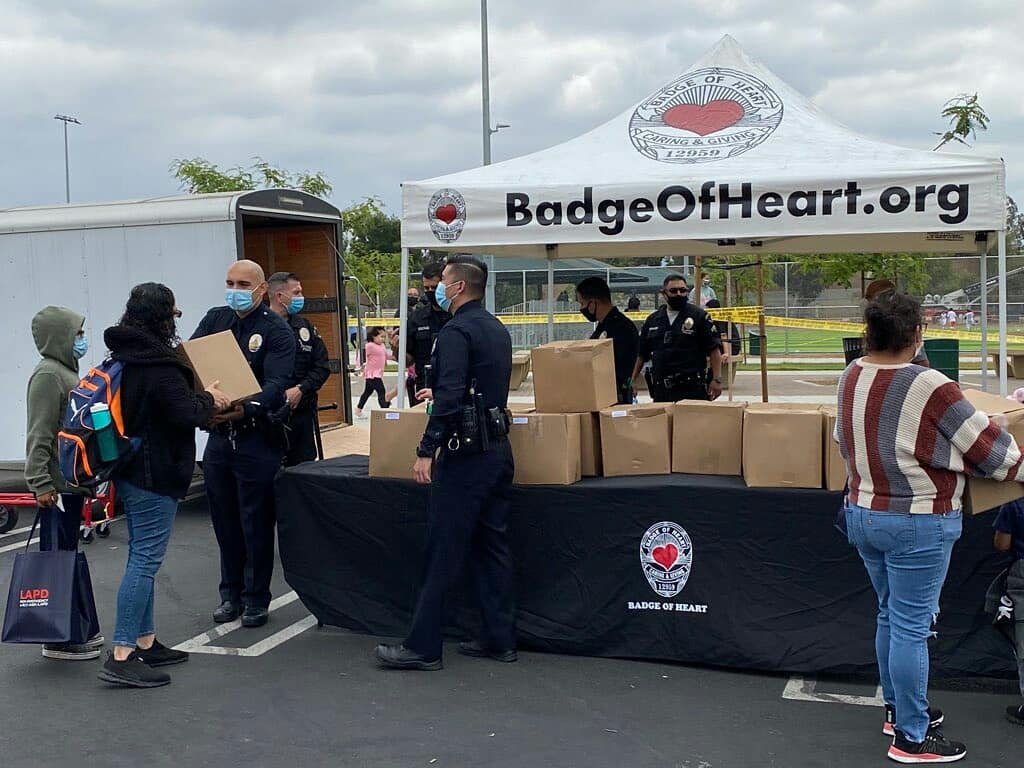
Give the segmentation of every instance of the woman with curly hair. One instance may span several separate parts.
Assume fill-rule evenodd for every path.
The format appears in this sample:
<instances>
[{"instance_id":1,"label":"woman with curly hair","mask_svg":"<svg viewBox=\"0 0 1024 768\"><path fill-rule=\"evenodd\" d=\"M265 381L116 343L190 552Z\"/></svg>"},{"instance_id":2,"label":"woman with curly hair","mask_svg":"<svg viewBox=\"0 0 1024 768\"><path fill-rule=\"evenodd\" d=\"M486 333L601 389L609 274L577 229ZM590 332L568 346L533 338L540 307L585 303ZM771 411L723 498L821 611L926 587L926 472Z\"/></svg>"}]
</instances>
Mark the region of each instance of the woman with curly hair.
<instances>
[{"instance_id":1,"label":"woman with curly hair","mask_svg":"<svg viewBox=\"0 0 1024 768\"><path fill-rule=\"evenodd\" d=\"M185 662L189 655L163 646L156 638L153 615L154 579L163 561L178 504L188 491L195 462L194 430L231 405L230 399L213 384L200 394L194 391L194 373L179 349L175 320L181 317L171 290L160 283L144 283L133 288L119 324L105 330L104 339L114 359L123 363L121 395L125 435L141 438L141 447L112 477L124 506L129 535L129 552L125 574L118 593L116 625L112 649L99 675L100 680L129 687L146 688L169 684L170 676L156 667Z\"/></svg>"}]
</instances>

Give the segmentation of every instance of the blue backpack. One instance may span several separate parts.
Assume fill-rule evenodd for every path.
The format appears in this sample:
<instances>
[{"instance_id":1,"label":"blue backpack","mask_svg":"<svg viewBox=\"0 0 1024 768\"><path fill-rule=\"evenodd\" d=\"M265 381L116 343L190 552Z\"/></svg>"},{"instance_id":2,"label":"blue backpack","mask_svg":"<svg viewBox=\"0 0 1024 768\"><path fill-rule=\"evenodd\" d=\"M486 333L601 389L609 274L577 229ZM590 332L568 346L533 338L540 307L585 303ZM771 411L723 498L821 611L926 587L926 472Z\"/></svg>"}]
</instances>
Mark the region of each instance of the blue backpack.
<instances>
[{"instance_id":1,"label":"blue backpack","mask_svg":"<svg viewBox=\"0 0 1024 768\"><path fill-rule=\"evenodd\" d=\"M121 398L123 363L108 358L99 366L91 369L70 392L62 429L57 436L59 465L63 476L69 485L75 488L91 491L108 480L116 468L137 451L141 445L141 439L125 435ZM109 409L111 421L110 427L117 447L117 458L105 461L101 455L98 433L94 427L91 406L104 403Z\"/></svg>"}]
</instances>

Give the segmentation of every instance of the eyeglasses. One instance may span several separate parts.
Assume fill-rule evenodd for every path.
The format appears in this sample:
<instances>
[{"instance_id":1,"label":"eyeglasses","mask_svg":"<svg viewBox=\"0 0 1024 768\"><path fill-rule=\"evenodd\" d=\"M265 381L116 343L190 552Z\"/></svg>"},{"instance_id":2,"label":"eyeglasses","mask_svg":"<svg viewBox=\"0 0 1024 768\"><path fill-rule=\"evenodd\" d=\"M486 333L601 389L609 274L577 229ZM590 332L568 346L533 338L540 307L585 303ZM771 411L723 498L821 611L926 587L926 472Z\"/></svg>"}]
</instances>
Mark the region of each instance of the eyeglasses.
<instances>
[{"instance_id":1,"label":"eyeglasses","mask_svg":"<svg viewBox=\"0 0 1024 768\"><path fill-rule=\"evenodd\" d=\"M173 318L178 319L182 318L183 314L181 310L176 308L175 308L173 312Z\"/></svg>"}]
</instances>

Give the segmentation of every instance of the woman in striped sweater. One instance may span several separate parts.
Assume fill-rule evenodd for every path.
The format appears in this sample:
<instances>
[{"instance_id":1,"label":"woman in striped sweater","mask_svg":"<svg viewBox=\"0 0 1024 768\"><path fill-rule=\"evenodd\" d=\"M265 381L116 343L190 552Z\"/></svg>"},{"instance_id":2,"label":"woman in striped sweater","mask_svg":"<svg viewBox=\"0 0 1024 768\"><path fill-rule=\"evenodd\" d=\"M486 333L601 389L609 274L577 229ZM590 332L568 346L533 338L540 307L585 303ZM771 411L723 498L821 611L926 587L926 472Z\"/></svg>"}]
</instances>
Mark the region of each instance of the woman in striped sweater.
<instances>
[{"instance_id":1,"label":"woman in striped sweater","mask_svg":"<svg viewBox=\"0 0 1024 768\"><path fill-rule=\"evenodd\" d=\"M966 756L966 747L941 735L942 712L928 708L928 638L931 633L953 545L961 534L961 506L966 475L1014 481L1021 468L1021 453L1012 437L964 399L958 386L940 373L911 363L921 342L921 310L917 300L889 290L872 299L865 311L867 356L851 363L840 379L835 437L848 467L849 485L846 520L851 543L857 547L879 599L876 638L876 650L886 708L884 732L895 737L887 755L900 763L953 762Z\"/></svg>"}]
</instances>

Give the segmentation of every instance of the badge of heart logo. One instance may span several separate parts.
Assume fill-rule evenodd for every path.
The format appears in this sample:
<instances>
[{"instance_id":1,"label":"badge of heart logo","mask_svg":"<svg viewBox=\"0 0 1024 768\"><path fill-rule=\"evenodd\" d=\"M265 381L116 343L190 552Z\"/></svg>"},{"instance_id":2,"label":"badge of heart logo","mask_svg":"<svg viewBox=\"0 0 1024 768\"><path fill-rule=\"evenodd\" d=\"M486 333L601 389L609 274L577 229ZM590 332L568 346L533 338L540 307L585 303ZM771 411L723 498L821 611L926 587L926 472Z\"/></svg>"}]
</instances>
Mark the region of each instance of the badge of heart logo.
<instances>
[{"instance_id":1,"label":"badge of heart logo","mask_svg":"<svg viewBox=\"0 0 1024 768\"><path fill-rule=\"evenodd\" d=\"M680 525L670 521L662 521L651 526L640 539L640 561L646 579L654 592L662 598L673 598L684 588L691 573L693 553L693 546L689 535Z\"/></svg>"},{"instance_id":2,"label":"badge of heart logo","mask_svg":"<svg viewBox=\"0 0 1024 768\"><path fill-rule=\"evenodd\" d=\"M430 199L427 212L429 225L436 238L441 242L448 243L456 241L462 233L466 222L466 202L464 198L458 191L449 188L437 191Z\"/></svg>"},{"instance_id":3,"label":"badge of heart logo","mask_svg":"<svg viewBox=\"0 0 1024 768\"><path fill-rule=\"evenodd\" d=\"M783 118L783 103L773 89L762 80L748 73L728 68L713 67L696 70L676 79L641 103L635 110L629 122L629 136L634 146L642 155L656 161L683 164L711 162L730 158L754 148L770 137Z\"/></svg>"}]
</instances>

